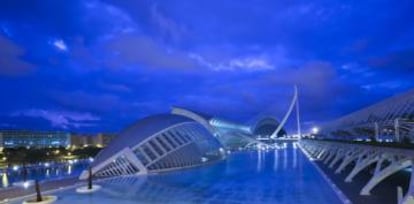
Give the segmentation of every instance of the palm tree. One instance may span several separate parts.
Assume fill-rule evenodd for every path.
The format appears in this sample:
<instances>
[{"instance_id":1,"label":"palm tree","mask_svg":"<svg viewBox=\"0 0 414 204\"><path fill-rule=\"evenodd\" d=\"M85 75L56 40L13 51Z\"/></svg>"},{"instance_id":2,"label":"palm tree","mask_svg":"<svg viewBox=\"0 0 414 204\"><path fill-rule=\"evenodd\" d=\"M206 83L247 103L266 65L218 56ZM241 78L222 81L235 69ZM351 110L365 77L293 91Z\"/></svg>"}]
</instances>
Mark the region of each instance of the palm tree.
<instances>
[{"instance_id":1,"label":"palm tree","mask_svg":"<svg viewBox=\"0 0 414 204\"><path fill-rule=\"evenodd\" d=\"M91 190L92 188L92 171L91 167L89 167L89 171L88 184L88 189Z\"/></svg>"},{"instance_id":2,"label":"palm tree","mask_svg":"<svg viewBox=\"0 0 414 204\"><path fill-rule=\"evenodd\" d=\"M36 200L37 202L41 202L43 200L42 197L40 190L40 188L38 180L36 178L35 182L36 196Z\"/></svg>"}]
</instances>

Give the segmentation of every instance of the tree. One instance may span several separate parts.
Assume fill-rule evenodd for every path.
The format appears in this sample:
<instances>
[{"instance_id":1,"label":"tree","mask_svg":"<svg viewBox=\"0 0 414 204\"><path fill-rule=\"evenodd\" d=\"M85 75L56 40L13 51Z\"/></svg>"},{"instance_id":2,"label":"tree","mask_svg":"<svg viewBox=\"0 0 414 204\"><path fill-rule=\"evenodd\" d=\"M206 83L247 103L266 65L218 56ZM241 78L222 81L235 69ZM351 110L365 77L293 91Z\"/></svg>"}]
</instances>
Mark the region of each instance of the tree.
<instances>
[{"instance_id":1,"label":"tree","mask_svg":"<svg viewBox=\"0 0 414 204\"><path fill-rule=\"evenodd\" d=\"M37 202L41 202L43 200L42 197L40 190L40 188L38 180L36 178L35 182L36 196L36 200Z\"/></svg>"},{"instance_id":2,"label":"tree","mask_svg":"<svg viewBox=\"0 0 414 204\"><path fill-rule=\"evenodd\" d=\"M88 185L88 189L91 190L93 185L92 184L92 178L93 174L92 176L92 170L90 166L89 169L87 170L89 170Z\"/></svg>"}]
</instances>

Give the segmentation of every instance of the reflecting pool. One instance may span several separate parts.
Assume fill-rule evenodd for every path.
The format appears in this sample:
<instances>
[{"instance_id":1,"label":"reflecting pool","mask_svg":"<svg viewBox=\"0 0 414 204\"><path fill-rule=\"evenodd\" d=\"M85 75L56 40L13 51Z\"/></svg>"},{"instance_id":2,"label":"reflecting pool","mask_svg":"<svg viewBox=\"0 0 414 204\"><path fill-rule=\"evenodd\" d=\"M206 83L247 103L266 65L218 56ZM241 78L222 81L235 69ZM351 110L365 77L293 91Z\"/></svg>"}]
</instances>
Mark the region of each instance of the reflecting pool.
<instances>
[{"instance_id":1,"label":"reflecting pool","mask_svg":"<svg viewBox=\"0 0 414 204\"><path fill-rule=\"evenodd\" d=\"M33 180L37 179L42 181L49 180L56 180L64 178L78 177L82 171L86 169L91 162L88 160L71 160L71 162L59 163L43 163L39 165L34 165L26 167L27 176L27 180ZM1 180L0 185L0 189L13 186L13 183L23 181L24 177L23 168L22 166L13 166L12 168L6 169L1 170L0 174Z\"/></svg>"},{"instance_id":2,"label":"reflecting pool","mask_svg":"<svg viewBox=\"0 0 414 204\"><path fill-rule=\"evenodd\" d=\"M341 203L334 192L304 154L290 142L285 149L266 151L237 152L230 155L228 159L208 166L143 177L121 177L98 182L103 186L101 190L91 195L78 195L73 188L54 193L60 197L58 203L68 204L75 203L101 204L110 203L124 204L129 203L227 203L307 203L329 204Z\"/></svg>"}]
</instances>

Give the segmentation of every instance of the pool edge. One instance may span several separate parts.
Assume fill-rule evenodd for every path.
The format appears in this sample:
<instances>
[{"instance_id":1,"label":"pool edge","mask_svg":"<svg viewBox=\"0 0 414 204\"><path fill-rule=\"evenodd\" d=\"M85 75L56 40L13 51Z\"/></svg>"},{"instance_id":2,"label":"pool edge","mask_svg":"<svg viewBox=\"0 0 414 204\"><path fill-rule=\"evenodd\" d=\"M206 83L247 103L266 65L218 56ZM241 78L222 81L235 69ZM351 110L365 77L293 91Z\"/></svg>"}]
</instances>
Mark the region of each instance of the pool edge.
<instances>
[{"instance_id":1,"label":"pool edge","mask_svg":"<svg viewBox=\"0 0 414 204\"><path fill-rule=\"evenodd\" d=\"M345 204L352 204L352 202L350 200L337 186L322 170L314 161L312 157L303 149L300 143L297 143L298 147L307 158L312 165L314 166L324 179L329 185L335 193L341 202Z\"/></svg>"}]
</instances>

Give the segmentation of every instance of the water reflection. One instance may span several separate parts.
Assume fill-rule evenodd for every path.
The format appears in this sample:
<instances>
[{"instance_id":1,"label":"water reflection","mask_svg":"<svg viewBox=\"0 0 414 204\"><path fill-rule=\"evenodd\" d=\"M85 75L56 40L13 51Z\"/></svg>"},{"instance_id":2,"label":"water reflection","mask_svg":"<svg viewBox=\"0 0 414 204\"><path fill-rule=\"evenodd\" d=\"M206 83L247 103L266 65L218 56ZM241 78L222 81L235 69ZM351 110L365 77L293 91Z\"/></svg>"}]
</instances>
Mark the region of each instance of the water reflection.
<instances>
[{"instance_id":1,"label":"water reflection","mask_svg":"<svg viewBox=\"0 0 414 204\"><path fill-rule=\"evenodd\" d=\"M56 194L61 198L58 202L63 204L80 203L121 203L186 203L306 203L311 199L315 203L339 203L334 193L313 166L299 150L288 144L286 149L240 152L230 155L226 161L219 162L214 165L155 175L132 177L122 177L101 181L102 190L91 196L80 196L72 190Z\"/></svg>"},{"instance_id":2,"label":"water reflection","mask_svg":"<svg viewBox=\"0 0 414 204\"><path fill-rule=\"evenodd\" d=\"M69 176L72 172L72 165L69 165L68 168L67 173Z\"/></svg>"},{"instance_id":3,"label":"water reflection","mask_svg":"<svg viewBox=\"0 0 414 204\"><path fill-rule=\"evenodd\" d=\"M277 171L278 169L279 157L279 153L278 152L280 151L276 150L274 152L274 170Z\"/></svg>"},{"instance_id":4,"label":"water reflection","mask_svg":"<svg viewBox=\"0 0 414 204\"><path fill-rule=\"evenodd\" d=\"M260 172L262 167L262 159L263 157L262 152L260 149L258 152L257 150L257 155L258 157L257 162L258 160L257 165L257 172Z\"/></svg>"},{"instance_id":5,"label":"water reflection","mask_svg":"<svg viewBox=\"0 0 414 204\"><path fill-rule=\"evenodd\" d=\"M283 159L284 157L283 164L283 169L286 170L287 168L287 164L289 157L288 159L287 152L288 154L286 146L283 150Z\"/></svg>"},{"instance_id":6,"label":"water reflection","mask_svg":"<svg viewBox=\"0 0 414 204\"><path fill-rule=\"evenodd\" d=\"M293 155L293 168L295 168L296 170L297 164L297 145L296 143L292 143L293 149L292 147Z\"/></svg>"},{"instance_id":7,"label":"water reflection","mask_svg":"<svg viewBox=\"0 0 414 204\"><path fill-rule=\"evenodd\" d=\"M72 164L66 163L55 163L47 165L41 165L43 164L28 167L26 168L27 174L27 179L32 180L39 179L37 180L54 179L59 179L69 177L75 177L79 175L85 169L86 169L90 162L87 160L83 161L80 161L76 163ZM24 177L24 169L26 169L19 166L14 166L9 169L3 169L3 173L1 173L2 181L0 184L0 188L8 187L16 182L22 181Z\"/></svg>"},{"instance_id":8,"label":"water reflection","mask_svg":"<svg viewBox=\"0 0 414 204\"><path fill-rule=\"evenodd\" d=\"M9 186L9 182L7 173L3 173L2 176L2 186L4 187L8 187Z\"/></svg>"}]
</instances>

